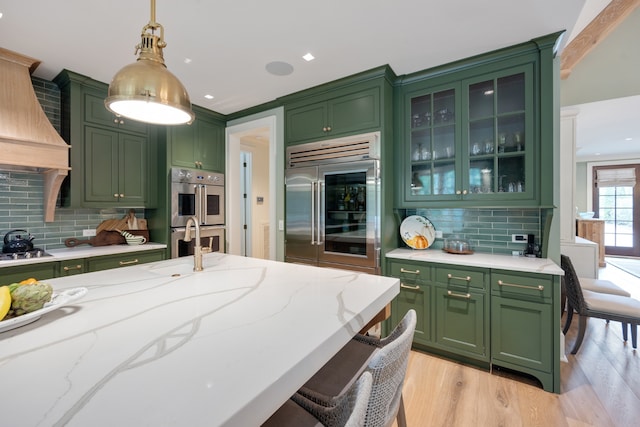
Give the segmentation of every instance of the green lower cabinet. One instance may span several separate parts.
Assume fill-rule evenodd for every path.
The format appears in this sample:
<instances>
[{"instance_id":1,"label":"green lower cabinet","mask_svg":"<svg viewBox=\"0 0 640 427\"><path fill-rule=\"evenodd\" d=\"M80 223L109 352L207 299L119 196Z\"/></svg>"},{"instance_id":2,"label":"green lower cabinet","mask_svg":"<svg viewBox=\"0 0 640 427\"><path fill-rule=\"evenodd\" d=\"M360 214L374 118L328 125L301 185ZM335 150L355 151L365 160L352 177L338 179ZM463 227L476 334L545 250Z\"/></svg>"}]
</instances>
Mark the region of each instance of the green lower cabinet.
<instances>
[{"instance_id":1,"label":"green lower cabinet","mask_svg":"<svg viewBox=\"0 0 640 427\"><path fill-rule=\"evenodd\" d=\"M91 272L136 265L157 261L165 259L165 251L163 250L156 250L135 252L131 252L123 254L94 257L88 259L88 270Z\"/></svg>"},{"instance_id":2,"label":"green lower cabinet","mask_svg":"<svg viewBox=\"0 0 640 427\"><path fill-rule=\"evenodd\" d=\"M435 286L435 343L439 348L484 361L489 361L487 338L489 330L485 307L486 299L483 293L471 291L466 292L449 289L445 287Z\"/></svg>"},{"instance_id":3,"label":"green lower cabinet","mask_svg":"<svg viewBox=\"0 0 640 427\"><path fill-rule=\"evenodd\" d=\"M74 259L70 260L58 261L57 277L65 277L88 272L86 260L84 258L80 259Z\"/></svg>"},{"instance_id":4,"label":"green lower cabinet","mask_svg":"<svg viewBox=\"0 0 640 427\"><path fill-rule=\"evenodd\" d=\"M424 265L418 265L407 262L397 262L391 263L391 276L400 278L400 293L392 303L391 319L394 327L400 322L409 309L414 309L416 312L417 320L416 329L414 335L414 342L420 344L428 345L432 342L431 323L432 289L429 283L431 271L431 268Z\"/></svg>"},{"instance_id":5,"label":"green lower cabinet","mask_svg":"<svg viewBox=\"0 0 640 427\"><path fill-rule=\"evenodd\" d=\"M47 262L45 263L38 263L22 265L10 267L4 267L0 269L0 285L7 285L18 282L31 277L41 280L50 279L56 277L57 265L55 262Z\"/></svg>"},{"instance_id":6,"label":"green lower cabinet","mask_svg":"<svg viewBox=\"0 0 640 427\"><path fill-rule=\"evenodd\" d=\"M394 327L409 309L415 309L418 319L413 343L417 348L483 367L499 366L530 375L538 379L546 391L560 393L560 351L559 347L560 331L560 277L546 274L395 259L387 259L385 275L400 278L400 294L392 301L391 322Z\"/></svg>"}]
</instances>

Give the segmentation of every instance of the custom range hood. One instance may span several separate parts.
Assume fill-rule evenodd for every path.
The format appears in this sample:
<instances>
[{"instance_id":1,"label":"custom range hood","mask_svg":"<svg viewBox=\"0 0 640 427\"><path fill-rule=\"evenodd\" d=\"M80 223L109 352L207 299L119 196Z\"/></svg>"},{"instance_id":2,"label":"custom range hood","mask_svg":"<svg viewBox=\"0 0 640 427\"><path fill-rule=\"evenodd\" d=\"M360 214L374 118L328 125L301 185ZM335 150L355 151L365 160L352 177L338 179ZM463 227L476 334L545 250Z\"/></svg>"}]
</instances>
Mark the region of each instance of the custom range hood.
<instances>
[{"instance_id":1,"label":"custom range hood","mask_svg":"<svg viewBox=\"0 0 640 427\"><path fill-rule=\"evenodd\" d=\"M44 178L44 222L53 222L56 200L62 182L69 170L69 146L56 131L45 114L34 92L30 76L40 63L39 61L5 49L0 48L0 170L15 170L41 173Z\"/></svg>"}]
</instances>

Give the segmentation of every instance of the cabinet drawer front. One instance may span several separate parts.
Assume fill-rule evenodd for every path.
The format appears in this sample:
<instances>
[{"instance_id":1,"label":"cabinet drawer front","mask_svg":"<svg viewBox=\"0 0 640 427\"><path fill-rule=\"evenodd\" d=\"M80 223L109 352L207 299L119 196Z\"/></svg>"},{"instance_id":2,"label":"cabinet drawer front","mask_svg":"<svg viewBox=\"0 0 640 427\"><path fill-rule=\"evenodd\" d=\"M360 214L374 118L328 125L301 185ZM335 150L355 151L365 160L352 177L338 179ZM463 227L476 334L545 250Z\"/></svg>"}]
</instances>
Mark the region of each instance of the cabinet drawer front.
<instances>
[{"instance_id":1,"label":"cabinet drawer front","mask_svg":"<svg viewBox=\"0 0 640 427\"><path fill-rule=\"evenodd\" d=\"M89 270L90 272L135 265L162 260L164 259L163 251L142 251L140 252L135 252L119 255L112 255L92 258L88 260L89 266Z\"/></svg>"},{"instance_id":2,"label":"cabinet drawer front","mask_svg":"<svg viewBox=\"0 0 640 427\"><path fill-rule=\"evenodd\" d=\"M495 271L491 274L492 294L500 296L525 297L528 299L540 300L541 299L551 299L553 294L553 281L551 276L522 273L523 274L509 273L503 273Z\"/></svg>"},{"instance_id":3,"label":"cabinet drawer front","mask_svg":"<svg viewBox=\"0 0 640 427\"><path fill-rule=\"evenodd\" d=\"M488 359L486 338L488 333L488 322L485 316L485 296L480 293L470 293L464 294L446 289L442 287L435 287L435 313L436 331L435 340L438 345L450 351L458 352L462 354L473 355L474 358L479 356L483 359Z\"/></svg>"},{"instance_id":4,"label":"cabinet drawer front","mask_svg":"<svg viewBox=\"0 0 640 427\"><path fill-rule=\"evenodd\" d=\"M416 328L414 334L414 342L425 344L430 343L432 339L431 334L431 314L430 310L431 304L431 287L426 285L416 285L415 288L401 288L399 295L394 299L392 307L392 315L393 325L400 323L405 314L411 309L416 310L417 320Z\"/></svg>"},{"instance_id":5,"label":"cabinet drawer front","mask_svg":"<svg viewBox=\"0 0 640 427\"><path fill-rule=\"evenodd\" d=\"M80 274L88 272L85 261L84 259L75 259L77 260L60 261L59 266L58 276L62 277Z\"/></svg>"},{"instance_id":6,"label":"cabinet drawer front","mask_svg":"<svg viewBox=\"0 0 640 427\"><path fill-rule=\"evenodd\" d=\"M487 280L489 275L489 270L478 268L461 268L458 266L443 266L436 268L436 281L449 286L460 287L470 287L480 289L485 289Z\"/></svg>"},{"instance_id":7,"label":"cabinet drawer front","mask_svg":"<svg viewBox=\"0 0 640 427\"><path fill-rule=\"evenodd\" d=\"M55 277L55 262L49 262L45 263L38 263L9 267L0 268L0 286L7 285L21 281L31 277L41 280L53 278Z\"/></svg>"},{"instance_id":8,"label":"cabinet drawer front","mask_svg":"<svg viewBox=\"0 0 640 427\"><path fill-rule=\"evenodd\" d=\"M391 262L390 276L399 278L401 282L401 288L405 286L414 286L418 283L424 283L430 278L431 268L428 264L417 264L401 262Z\"/></svg>"}]
</instances>

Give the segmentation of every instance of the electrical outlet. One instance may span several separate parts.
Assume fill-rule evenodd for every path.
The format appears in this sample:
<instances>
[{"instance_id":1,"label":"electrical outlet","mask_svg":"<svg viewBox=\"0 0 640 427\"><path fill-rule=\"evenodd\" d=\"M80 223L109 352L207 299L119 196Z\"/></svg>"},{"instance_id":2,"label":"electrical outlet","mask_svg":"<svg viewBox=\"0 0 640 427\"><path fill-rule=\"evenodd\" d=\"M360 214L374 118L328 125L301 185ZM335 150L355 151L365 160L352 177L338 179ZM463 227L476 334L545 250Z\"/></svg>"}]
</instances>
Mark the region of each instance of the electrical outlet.
<instances>
[{"instance_id":1,"label":"electrical outlet","mask_svg":"<svg viewBox=\"0 0 640 427\"><path fill-rule=\"evenodd\" d=\"M280 231L284 231L284 222L283 220L279 220L278 223L278 230Z\"/></svg>"},{"instance_id":2,"label":"electrical outlet","mask_svg":"<svg viewBox=\"0 0 640 427\"><path fill-rule=\"evenodd\" d=\"M83 232L83 237L89 237L96 236L96 229L84 229Z\"/></svg>"},{"instance_id":3,"label":"electrical outlet","mask_svg":"<svg viewBox=\"0 0 640 427\"><path fill-rule=\"evenodd\" d=\"M513 256L521 256L523 255L523 251L513 250L512 253Z\"/></svg>"},{"instance_id":4,"label":"electrical outlet","mask_svg":"<svg viewBox=\"0 0 640 427\"><path fill-rule=\"evenodd\" d=\"M523 234L512 234L512 242L515 243L527 243L527 235Z\"/></svg>"},{"instance_id":5,"label":"electrical outlet","mask_svg":"<svg viewBox=\"0 0 640 427\"><path fill-rule=\"evenodd\" d=\"M435 233L435 238L442 238L443 236L443 235L442 231L438 230L436 230Z\"/></svg>"}]
</instances>

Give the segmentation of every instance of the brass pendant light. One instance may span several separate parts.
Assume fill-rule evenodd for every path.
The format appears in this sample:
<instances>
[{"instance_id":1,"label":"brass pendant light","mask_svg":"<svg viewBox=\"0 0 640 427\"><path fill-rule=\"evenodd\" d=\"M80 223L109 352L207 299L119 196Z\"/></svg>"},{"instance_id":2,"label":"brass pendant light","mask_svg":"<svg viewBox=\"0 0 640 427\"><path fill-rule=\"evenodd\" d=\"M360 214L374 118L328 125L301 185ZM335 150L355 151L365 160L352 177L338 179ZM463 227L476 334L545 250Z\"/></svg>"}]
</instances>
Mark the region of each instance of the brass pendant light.
<instances>
[{"instance_id":1,"label":"brass pendant light","mask_svg":"<svg viewBox=\"0 0 640 427\"><path fill-rule=\"evenodd\" d=\"M136 62L124 67L113 77L108 90L108 96L105 100L105 107L115 114L138 121L156 124L174 125L187 123L191 123L195 118L187 91L180 81L167 69L164 60L162 50L166 46L163 27L155 21L155 0L151 0L151 20L142 30L142 43L136 46L136 52L139 56ZM159 36L155 34L159 29Z\"/></svg>"}]
</instances>

